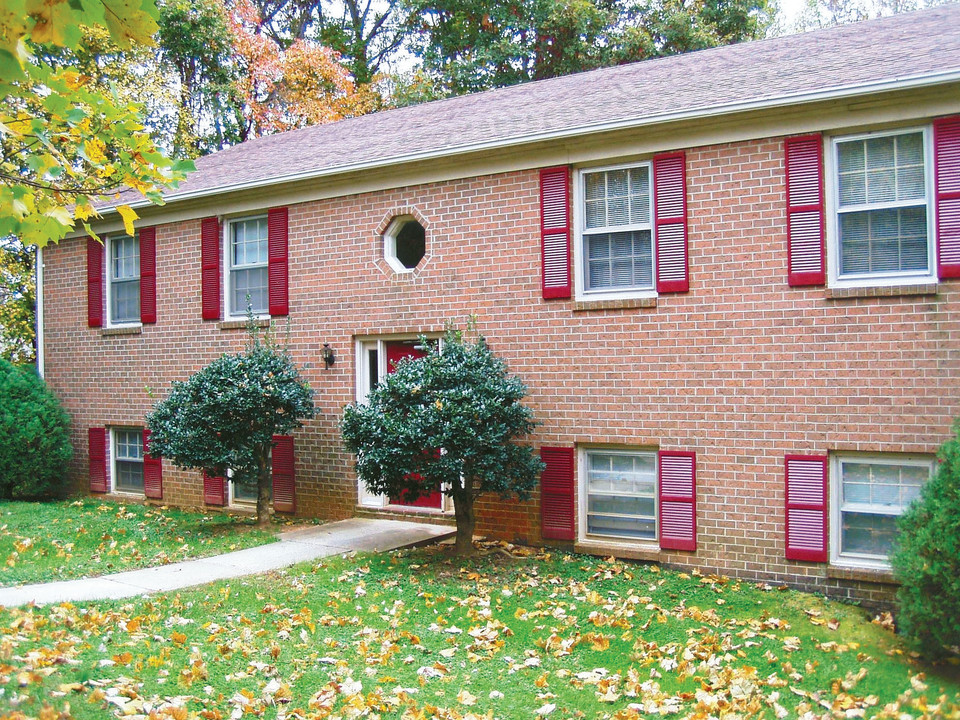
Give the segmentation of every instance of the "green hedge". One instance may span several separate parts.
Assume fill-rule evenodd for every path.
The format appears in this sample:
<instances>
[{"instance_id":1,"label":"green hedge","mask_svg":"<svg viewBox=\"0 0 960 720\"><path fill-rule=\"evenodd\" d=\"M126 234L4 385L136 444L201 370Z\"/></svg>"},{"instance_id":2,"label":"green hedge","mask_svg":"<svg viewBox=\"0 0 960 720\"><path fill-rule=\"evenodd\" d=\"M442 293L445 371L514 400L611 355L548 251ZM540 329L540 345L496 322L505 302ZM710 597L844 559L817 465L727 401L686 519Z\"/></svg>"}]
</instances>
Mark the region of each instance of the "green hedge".
<instances>
[{"instance_id":1,"label":"green hedge","mask_svg":"<svg viewBox=\"0 0 960 720\"><path fill-rule=\"evenodd\" d=\"M955 436L941 447L938 455L939 463L935 476L923 488L920 496L899 519L899 544L891 560L896 575L901 584L898 595L899 607L898 625L903 633L917 641L927 655L940 656L950 652L949 647L960 645L960 421L954 426Z\"/></svg>"},{"instance_id":2,"label":"green hedge","mask_svg":"<svg viewBox=\"0 0 960 720\"><path fill-rule=\"evenodd\" d=\"M56 397L32 367L19 367L0 359L0 499L38 499L62 495L66 489L66 467L73 454L69 434L69 417Z\"/></svg>"}]
</instances>

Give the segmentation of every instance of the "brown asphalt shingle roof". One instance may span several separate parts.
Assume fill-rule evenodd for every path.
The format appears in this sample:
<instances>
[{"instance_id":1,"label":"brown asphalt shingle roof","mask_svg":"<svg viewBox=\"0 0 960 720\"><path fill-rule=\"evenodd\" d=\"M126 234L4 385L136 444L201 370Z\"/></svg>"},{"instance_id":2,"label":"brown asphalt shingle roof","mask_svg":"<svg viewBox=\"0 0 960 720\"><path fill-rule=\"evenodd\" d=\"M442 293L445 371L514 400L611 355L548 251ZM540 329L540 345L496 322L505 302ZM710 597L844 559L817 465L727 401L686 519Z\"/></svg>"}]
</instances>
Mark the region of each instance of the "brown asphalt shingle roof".
<instances>
[{"instance_id":1,"label":"brown asphalt shingle roof","mask_svg":"<svg viewBox=\"0 0 960 720\"><path fill-rule=\"evenodd\" d=\"M729 46L624 65L383 112L252 140L197 160L197 170L176 190L167 193L166 198L223 191L241 184L269 184L290 176L333 173L361 165L383 165L416 155L465 151L479 144L513 144L544 134L575 134L605 123L642 124L678 114L705 115L731 104L772 102L793 96L960 71L960 3L927 10L813 32Z\"/></svg>"}]
</instances>

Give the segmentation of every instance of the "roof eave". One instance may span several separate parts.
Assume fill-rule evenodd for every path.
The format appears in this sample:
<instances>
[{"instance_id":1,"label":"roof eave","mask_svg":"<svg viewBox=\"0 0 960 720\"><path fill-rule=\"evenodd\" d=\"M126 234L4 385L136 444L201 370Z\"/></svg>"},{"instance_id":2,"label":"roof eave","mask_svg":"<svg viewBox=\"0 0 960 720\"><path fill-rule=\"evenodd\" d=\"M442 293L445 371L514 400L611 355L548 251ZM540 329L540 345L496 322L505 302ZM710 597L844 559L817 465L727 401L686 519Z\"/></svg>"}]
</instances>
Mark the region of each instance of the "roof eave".
<instances>
[{"instance_id":1,"label":"roof eave","mask_svg":"<svg viewBox=\"0 0 960 720\"><path fill-rule=\"evenodd\" d=\"M811 92L787 94L750 101L704 107L673 113L666 113L610 122L589 124L553 131L514 136L486 142L452 146L439 149L386 157L373 160L284 175L271 178L173 194L163 198L166 204L301 181L312 180L356 172L375 170L380 168L536 143L554 141L589 135L640 128L674 122L714 118L719 116L771 109L786 106L866 96L895 91L912 90L960 81L960 69L854 85L833 87ZM135 208L147 207L154 204L142 198L126 204ZM115 212L116 205L99 208L101 214Z\"/></svg>"}]
</instances>

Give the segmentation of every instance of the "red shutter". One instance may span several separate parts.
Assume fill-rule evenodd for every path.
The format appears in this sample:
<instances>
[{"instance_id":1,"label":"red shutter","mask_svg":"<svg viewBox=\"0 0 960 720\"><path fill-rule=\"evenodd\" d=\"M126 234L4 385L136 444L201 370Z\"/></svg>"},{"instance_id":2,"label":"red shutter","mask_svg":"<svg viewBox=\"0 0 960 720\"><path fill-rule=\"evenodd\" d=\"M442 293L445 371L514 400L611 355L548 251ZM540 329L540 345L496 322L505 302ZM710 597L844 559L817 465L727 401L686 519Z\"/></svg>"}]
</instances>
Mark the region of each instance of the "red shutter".
<instances>
[{"instance_id":1,"label":"red shutter","mask_svg":"<svg viewBox=\"0 0 960 720\"><path fill-rule=\"evenodd\" d=\"M571 297L570 249L570 191L569 168L564 166L540 170L541 230L542 260L542 296L546 299Z\"/></svg>"},{"instance_id":2,"label":"red shutter","mask_svg":"<svg viewBox=\"0 0 960 720\"><path fill-rule=\"evenodd\" d=\"M288 312L288 211L286 207L269 209L268 214L268 287L269 313L273 316L286 316Z\"/></svg>"},{"instance_id":3,"label":"red shutter","mask_svg":"<svg viewBox=\"0 0 960 720\"><path fill-rule=\"evenodd\" d=\"M272 456L273 497L274 509L279 512L295 513L295 458L293 437L277 435L273 437L274 444Z\"/></svg>"},{"instance_id":4,"label":"red shutter","mask_svg":"<svg viewBox=\"0 0 960 720\"><path fill-rule=\"evenodd\" d=\"M662 451L658 453L659 525L659 544L662 549L696 550L696 457L694 452Z\"/></svg>"},{"instance_id":5,"label":"red shutter","mask_svg":"<svg viewBox=\"0 0 960 720\"><path fill-rule=\"evenodd\" d=\"M140 287L141 323L145 324L156 323L157 319L156 303L157 299L156 292L156 227L146 227L139 230L140 273Z\"/></svg>"},{"instance_id":6,"label":"red shutter","mask_svg":"<svg viewBox=\"0 0 960 720\"><path fill-rule=\"evenodd\" d=\"M787 214L788 282L790 286L823 285L826 278L824 240L824 202L823 177L822 137L818 134L785 139L785 157Z\"/></svg>"},{"instance_id":7,"label":"red shutter","mask_svg":"<svg viewBox=\"0 0 960 720\"><path fill-rule=\"evenodd\" d=\"M820 562L827 562L827 456L803 456L787 455L785 459L786 537L786 559Z\"/></svg>"},{"instance_id":8,"label":"red shutter","mask_svg":"<svg viewBox=\"0 0 960 720\"><path fill-rule=\"evenodd\" d=\"M205 470L203 473L203 491L204 501L207 505L222 506L226 505L228 500L227 491L227 482L223 476L211 476Z\"/></svg>"},{"instance_id":9,"label":"red shutter","mask_svg":"<svg viewBox=\"0 0 960 720\"><path fill-rule=\"evenodd\" d=\"M540 456L546 466L541 477L541 534L544 539L575 540L574 470L574 449L562 447L543 447L540 451Z\"/></svg>"},{"instance_id":10,"label":"red shutter","mask_svg":"<svg viewBox=\"0 0 960 720\"><path fill-rule=\"evenodd\" d=\"M143 449L144 453L143 462L143 469L144 491L145 497L153 499L162 499L162 462L160 458L151 457L149 453L149 447L150 429L143 429Z\"/></svg>"},{"instance_id":11,"label":"red shutter","mask_svg":"<svg viewBox=\"0 0 960 720\"><path fill-rule=\"evenodd\" d=\"M88 446L89 468L90 488L91 492L105 493L108 491L107 470L106 428L89 428L88 433Z\"/></svg>"},{"instance_id":12,"label":"red shutter","mask_svg":"<svg viewBox=\"0 0 960 720\"><path fill-rule=\"evenodd\" d=\"M940 279L960 277L960 116L934 120L935 184L936 210L936 230L938 254L938 273Z\"/></svg>"},{"instance_id":13,"label":"red shutter","mask_svg":"<svg viewBox=\"0 0 960 720\"><path fill-rule=\"evenodd\" d=\"M217 218L211 217L201 220L201 248L202 318L216 320L220 319L221 300L220 295L220 224Z\"/></svg>"},{"instance_id":14,"label":"red shutter","mask_svg":"<svg viewBox=\"0 0 960 720\"><path fill-rule=\"evenodd\" d=\"M657 289L658 293L687 292L689 287L685 161L685 152L656 155L653 160L655 232L657 267Z\"/></svg>"},{"instance_id":15,"label":"red shutter","mask_svg":"<svg viewBox=\"0 0 960 720\"><path fill-rule=\"evenodd\" d=\"M91 237L86 237L87 249L87 287L88 327L102 327L104 310L103 293L103 279L104 247L99 241Z\"/></svg>"}]
</instances>

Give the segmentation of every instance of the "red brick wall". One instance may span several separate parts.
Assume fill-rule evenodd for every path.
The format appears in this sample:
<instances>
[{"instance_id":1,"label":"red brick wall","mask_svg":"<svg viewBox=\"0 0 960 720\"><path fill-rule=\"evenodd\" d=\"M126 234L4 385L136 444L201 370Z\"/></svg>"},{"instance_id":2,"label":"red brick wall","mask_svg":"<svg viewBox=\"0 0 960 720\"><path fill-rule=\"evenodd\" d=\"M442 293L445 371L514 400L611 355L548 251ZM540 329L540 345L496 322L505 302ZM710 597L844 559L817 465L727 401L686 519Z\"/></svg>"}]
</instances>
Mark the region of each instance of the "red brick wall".
<instances>
[{"instance_id":1,"label":"red brick wall","mask_svg":"<svg viewBox=\"0 0 960 720\"><path fill-rule=\"evenodd\" d=\"M299 514L343 518L356 513L356 484L336 430L341 411L355 396L354 337L439 330L474 314L479 331L530 387L530 402L540 422L535 444L606 443L698 453L698 552L659 554L663 562L877 600L887 597L890 588L850 578L828 578L825 565L785 561L783 537L783 455L854 450L934 453L960 410L955 390L960 377L960 282L941 283L937 295L829 299L827 289L787 287L782 144L781 138L687 150L691 292L658 297L656 307L576 310L572 301L541 298L537 170L474 178L290 206L290 320L273 321L278 339L287 340L316 393L318 417L297 435ZM139 423L157 396L221 353L242 348L245 332L200 319L200 222L192 221L159 226L157 236L158 323L137 335L108 336L86 327L84 247L77 239L45 251L47 377L72 412L78 450L73 474L79 484L85 477L87 427ZM396 277L383 260L379 232L391 216L414 210L425 220L428 259L415 276ZM538 543L538 505L492 499L481 503L479 532ZM164 469L164 502L202 505L199 474ZM334 348L338 362L325 371L319 353L324 341Z\"/></svg>"}]
</instances>

